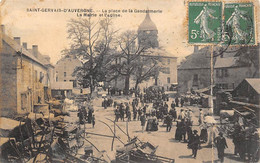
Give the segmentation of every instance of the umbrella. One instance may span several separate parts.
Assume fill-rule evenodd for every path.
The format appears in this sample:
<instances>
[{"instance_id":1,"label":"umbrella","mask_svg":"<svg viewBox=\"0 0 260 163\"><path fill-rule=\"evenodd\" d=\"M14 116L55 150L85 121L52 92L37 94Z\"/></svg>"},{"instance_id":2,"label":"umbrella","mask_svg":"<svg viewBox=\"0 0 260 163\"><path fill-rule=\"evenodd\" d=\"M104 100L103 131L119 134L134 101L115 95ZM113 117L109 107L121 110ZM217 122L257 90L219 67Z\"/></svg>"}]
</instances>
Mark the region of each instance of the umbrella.
<instances>
[{"instance_id":1,"label":"umbrella","mask_svg":"<svg viewBox=\"0 0 260 163\"><path fill-rule=\"evenodd\" d=\"M209 123L216 123L216 119L215 121L214 117L210 116L206 116L204 122Z\"/></svg>"}]
</instances>

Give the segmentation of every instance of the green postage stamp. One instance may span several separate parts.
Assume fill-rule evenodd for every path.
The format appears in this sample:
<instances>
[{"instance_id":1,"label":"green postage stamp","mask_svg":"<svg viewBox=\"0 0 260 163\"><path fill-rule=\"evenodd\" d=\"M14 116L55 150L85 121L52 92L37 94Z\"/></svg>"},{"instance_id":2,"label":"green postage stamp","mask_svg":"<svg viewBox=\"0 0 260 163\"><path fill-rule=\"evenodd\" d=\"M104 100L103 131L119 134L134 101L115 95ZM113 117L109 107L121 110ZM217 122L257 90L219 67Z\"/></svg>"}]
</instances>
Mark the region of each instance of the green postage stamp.
<instances>
[{"instance_id":1,"label":"green postage stamp","mask_svg":"<svg viewBox=\"0 0 260 163\"><path fill-rule=\"evenodd\" d=\"M189 36L188 40L190 44L216 44L221 41L222 37L222 3L220 2L189 2L188 5L188 15L189 21L188 36Z\"/></svg>"},{"instance_id":2,"label":"green postage stamp","mask_svg":"<svg viewBox=\"0 0 260 163\"><path fill-rule=\"evenodd\" d=\"M225 30L224 41L226 44L235 45L242 45L240 44L249 45L254 45L255 43L255 39L254 16L254 7L253 3L231 3L229 4L225 4L224 10L224 14Z\"/></svg>"},{"instance_id":3,"label":"green postage stamp","mask_svg":"<svg viewBox=\"0 0 260 163\"><path fill-rule=\"evenodd\" d=\"M254 17L254 5L252 2L230 3L217 2L209 1L210 2L204 1L200 2L196 1L189 1L188 4L188 24L189 22L188 31L188 42L191 44L198 44L205 45L214 44L237 45L256 45L256 37Z\"/></svg>"}]
</instances>

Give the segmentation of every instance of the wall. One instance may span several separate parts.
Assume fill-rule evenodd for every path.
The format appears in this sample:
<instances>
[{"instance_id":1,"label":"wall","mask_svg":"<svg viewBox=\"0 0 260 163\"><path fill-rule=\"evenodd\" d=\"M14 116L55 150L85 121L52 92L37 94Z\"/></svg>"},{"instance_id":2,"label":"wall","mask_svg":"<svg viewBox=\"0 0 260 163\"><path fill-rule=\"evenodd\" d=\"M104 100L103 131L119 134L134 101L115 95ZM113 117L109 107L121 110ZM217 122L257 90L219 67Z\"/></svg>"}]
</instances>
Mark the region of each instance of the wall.
<instances>
[{"instance_id":1,"label":"wall","mask_svg":"<svg viewBox=\"0 0 260 163\"><path fill-rule=\"evenodd\" d=\"M215 68L214 73L214 82L217 86L217 84L221 84L225 83L228 84L228 89L233 89L238 86L238 84L242 82L244 78L251 78L254 72L254 70L253 66L249 67L236 67L226 68L227 70L227 76L219 77L217 77L216 70ZM233 85L234 82L234 87Z\"/></svg>"},{"instance_id":2,"label":"wall","mask_svg":"<svg viewBox=\"0 0 260 163\"><path fill-rule=\"evenodd\" d=\"M22 69L18 69L17 72L17 110L18 114L23 114L27 112L33 111L33 105L37 104L38 102L38 97L42 98L41 99L41 103L45 103L44 100L44 86L47 86L47 68L30 59L26 57L23 57L22 60ZM18 66L19 65L21 64L21 58L17 58L18 62ZM40 74L42 73L44 77L43 77L41 83L40 80ZM35 71L37 71L37 81L36 79L36 75Z\"/></svg>"},{"instance_id":3,"label":"wall","mask_svg":"<svg viewBox=\"0 0 260 163\"><path fill-rule=\"evenodd\" d=\"M191 88L195 89L199 89L204 88L210 86L210 69L206 68L204 69L178 69L178 92L181 93L186 93L187 91L191 91ZM198 87L193 87L193 80L194 74L198 74Z\"/></svg>"},{"instance_id":4,"label":"wall","mask_svg":"<svg viewBox=\"0 0 260 163\"><path fill-rule=\"evenodd\" d=\"M163 58L162 60L163 64L162 67L170 68L168 69L170 70L169 74L167 73L160 72L158 77L159 81L158 79L158 85L162 86L166 86L166 87L171 85L172 84L176 84L177 82L177 58ZM167 81L168 76L170 79L170 83L168 83L168 79ZM170 59L170 62L168 62L168 59Z\"/></svg>"},{"instance_id":5,"label":"wall","mask_svg":"<svg viewBox=\"0 0 260 163\"><path fill-rule=\"evenodd\" d=\"M17 91L16 87L17 89L16 80L17 82L16 74L17 68L16 70L17 64L16 59L12 56L16 53L15 52L9 45L2 41L2 48L0 54L0 70L1 68L0 79L0 116L12 116L17 110L17 97L16 95Z\"/></svg>"},{"instance_id":6,"label":"wall","mask_svg":"<svg viewBox=\"0 0 260 163\"><path fill-rule=\"evenodd\" d=\"M72 74L74 71L74 70L77 66L81 66L81 62L77 59L72 58L68 58L64 57L65 58L60 59L55 66L55 69L56 77L58 77L58 82L62 82L62 81L66 80L66 82L69 82L71 80L75 80L75 77L72 76ZM64 77L64 72L66 72L66 77Z\"/></svg>"}]
</instances>

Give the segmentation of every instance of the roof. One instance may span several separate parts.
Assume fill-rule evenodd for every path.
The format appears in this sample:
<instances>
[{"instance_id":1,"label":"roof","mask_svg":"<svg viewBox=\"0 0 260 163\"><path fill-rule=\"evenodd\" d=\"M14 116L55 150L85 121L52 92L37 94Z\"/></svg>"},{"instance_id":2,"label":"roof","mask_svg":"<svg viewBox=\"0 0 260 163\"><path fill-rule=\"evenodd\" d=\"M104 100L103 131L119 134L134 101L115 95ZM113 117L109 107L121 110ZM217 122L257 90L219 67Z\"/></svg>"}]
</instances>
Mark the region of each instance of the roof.
<instances>
[{"instance_id":1,"label":"roof","mask_svg":"<svg viewBox=\"0 0 260 163\"><path fill-rule=\"evenodd\" d=\"M245 79L250 86L259 94L260 94L260 78L247 78Z\"/></svg>"},{"instance_id":2,"label":"roof","mask_svg":"<svg viewBox=\"0 0 260 163\"><path fill-rule=\"evenodd\" d=\"M50 65L54 67L44 56L48 56L46 55L41 54L38 50L37 60L38 59L45 65ZM32 53L32 49L28 49L29 52Z\"/></svg>"},{"instance_id":3,"label":"roof","mask_svg":"<svg viewBox=\"0 0 260 163\"><path fill-rule=\"evenodd\" d=\"M216 60L214 67L215 68L222 68L233 67L238 66L237 62L239 58L240 57L230 57L224 58L218 57Z\"/></svg>"},{"instance_id":4,"label":"roof","mask_svg":"<svg viewBox=\"0 0 260 163\"><path fill-rule=\"evenodd\" d=\"M187 56L183 62L182 62L178 68L178 70L193 69L201 69L210 68L210 52L208 48L209 47L205 47L197 51L192 53L191 55Z\"/></svg>"},{"instance_id":5,"label":"roof","mask_svg":"<svg viewBox=\"0 0 260 163\"><path fill-rule=\"evenodd\" d=\"M54 82L51 87L51 89L56 90L72 90L73 88L73 82Z\"/></svg>"},{"instance_id":6,"label":"roof","mask_svg":"<svg viewBox=\"0 0 260 163\"><path fill-rule=\"evenodd\" d=\"M146 15L145 19L143 21L140 25L138 29L138 31L155 30L157 30L157 28L155 24L151 19L148 11L146 14Z\"/></svg>"},{"instance_id":7,"label":"roof","mask_svg":"<svg viewBox=\"0 0 260 163\"><path fill-rule=\"evenodd\" d=\"M4 130L8 130L10 131L14 129L16 127L20 125L20 122L9 118L4 117L0 117L0 122L4 122L5 123L0 123L0 129ZM21 122L21 125L25 123L23 122Z\"/></svg>"},{"instance_id":8,"label":"roof","mask_svg":"<svg viewBox=\"0 0 260 163\"><path fill-rule=\"evenodd\" d=\"M155 48L149 48L147 53L146 53L142 56L155 56L169 58L178 58L174 56L172 56L174 55L170 53L163 49Z\"/></svg>"},{"instance_id":9,"label":"roof","mask_svg":"<svg viewBox=\"0 0 260 163\"><path fill-rule=\"evenodd\" d=\"M82 63L77 57L69 55L65 55L67 56L64 56L57 61L56 64L57 66L60 62L61 63L64 61L69 60L75 62L76 62L80 65L82 65Z\"/></svg>"},{"instance_id":10,"label":"roof","mask_svg":"<svg viewBox=\"0 0 260 163\"><path fill-rule=\"evenodd\" d=\"M36 58L33 54L24 48L15 41L5 34L2 34L2 37L3 41L4 41L12 48L17 52L20 52L25 56L44 66L44 64L41 60Z\"/></svg>"}]
</instances>

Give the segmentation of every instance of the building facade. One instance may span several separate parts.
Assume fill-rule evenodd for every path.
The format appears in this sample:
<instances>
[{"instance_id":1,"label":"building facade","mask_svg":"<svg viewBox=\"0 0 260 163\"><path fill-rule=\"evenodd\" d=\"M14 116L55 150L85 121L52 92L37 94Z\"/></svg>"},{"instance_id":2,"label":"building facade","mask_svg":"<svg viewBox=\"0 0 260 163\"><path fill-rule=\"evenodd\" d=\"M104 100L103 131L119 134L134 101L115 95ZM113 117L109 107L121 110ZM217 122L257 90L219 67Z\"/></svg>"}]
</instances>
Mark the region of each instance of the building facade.
<instances>
[{"instance_id":1,"label":"building facade","mask_svg":"<svg viewBox=\"0 0 260 163\"><path fill-rule=\"evenodd\" d=\"M55 82L71 82L73 83L73 87L77 87L77 83L76 78L77 77L73 76L73 73L76 67L78 67L82 65L81 61L80 61L75 57L69 56L65 56L58 61L57 62L55 66L55 71L56 75Z\"/></svg>"},{"instance_id":2,"label":"building facade","mask_svg":"<svg viewBox=\"0 0 260 163\"><path fill-rule=\"evenodd\" d=\"M216 57L216 62L214 66L214 82L218 90L232 90L237 87L239 83L240 83L246 78L259 78L259 47L259 43L258 46L251 47L235 48L229 48L225 53L220 56Z\"/></svg>"},{"instance_id":3,"label":"building facade","mask_svg":"<svg viewBox=\"0 0 260 163\"><path fill-rule=\"evenodd\" d=\"M55 66L55 73L54 77L55 81L52 87L52 96L57 98L61 98L63 99L66 97L70 98L72 95L72 93L79 93L81 92L75 76L73 76L73 73L76 67L82 66L82 62L75 57L71 56L64 56L58 61L57 62Z\"/></svg>"},{"instance_id":4,"label":"building facade","mask_svg":"<svg viewBox=\"0 0 260 163\"><path fill-rule=\"evenodd\" d=\"M5 34L5 28L3 24L1 27L1 55L0 62L1 68L0 87L1 85L0 94L0 110L1 116L13 116L17 114L23 114L34 111L34 106L40 104L44 104L46 99L48 98L47 93L48 87L51 83L51 81L48 77L48 71L53 71L53 67L44 56L40 56L37 45L33 45L32 50L35 53L31 53L27 48L27 43L23 43L23 46L21 46L21 41L20 37L15 37L12 39ZM49 66L46 65L47 62Z\"/></svg>"},{"instance_id":5,"label":"building facade","mask_svg":"<svg viewBox=\"0 0 260 163\"><path fill-rule=\"evenodd\" d=\"M205 88L210 86L211 82L210 78L211 74L210 59L210 52L208 47L205 47L199 50L197 46L194 47L194 52L190 55L186 57L184 61L180 64L177 71L178 71L178 93L182 93L181 94L185 93L190 92L194 90Z\"/></svg>"}]
</instances>

